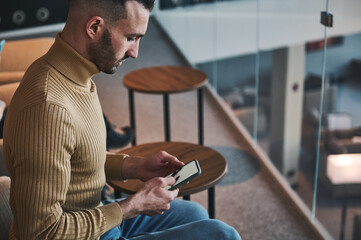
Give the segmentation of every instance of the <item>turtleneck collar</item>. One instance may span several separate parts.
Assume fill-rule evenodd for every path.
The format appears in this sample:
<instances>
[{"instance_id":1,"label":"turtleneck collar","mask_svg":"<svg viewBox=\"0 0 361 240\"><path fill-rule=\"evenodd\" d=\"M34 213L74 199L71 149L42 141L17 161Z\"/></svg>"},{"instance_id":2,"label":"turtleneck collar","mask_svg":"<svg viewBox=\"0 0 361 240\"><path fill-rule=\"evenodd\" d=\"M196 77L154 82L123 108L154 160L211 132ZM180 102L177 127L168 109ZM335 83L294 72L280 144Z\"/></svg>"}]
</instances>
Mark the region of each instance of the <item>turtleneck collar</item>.
<instances>
[{"instance_id":1,"label":"turtleneck collar","mask_svg":"<svg viewBox=\"0 0 361 240\"><path fill-rule=\"evenodd\" d=\"M100 72L99 68L92 62L87 59L83 57L73 48L60 37L60 33L57 33L55 41L53 45L45 56L46 61L55 68L59 71L65 76L72 81L77 84L84 87L89 86L90 80L93 75Z\"/></svg>"}]
</instances>

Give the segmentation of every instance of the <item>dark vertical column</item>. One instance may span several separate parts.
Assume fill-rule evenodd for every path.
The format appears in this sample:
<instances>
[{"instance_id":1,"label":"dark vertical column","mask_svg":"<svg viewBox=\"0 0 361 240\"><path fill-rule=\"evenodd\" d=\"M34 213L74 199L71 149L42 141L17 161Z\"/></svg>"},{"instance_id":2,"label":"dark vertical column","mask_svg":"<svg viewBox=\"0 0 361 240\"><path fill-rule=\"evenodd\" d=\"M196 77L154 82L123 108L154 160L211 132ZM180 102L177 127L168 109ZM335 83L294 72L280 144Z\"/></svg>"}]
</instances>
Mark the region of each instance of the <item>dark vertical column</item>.
<instances>
[{"instance_id":1,"label":"dark vertical column","mask_svg":"<svg viewBox=\"0 0 361 240\"><path fill-rule=\"evenodd\" d=\"M114 192L114 197L115 199L119 199L122 198L122 193L120 191L116 190Z\"/></svg>"},{"instance_id":2,"label":"dark vertical column","mask_svg":"<svg viewBox=\"0 0 361 240\"><path fill-rule=\"evenodd\" d=\"M341 222L341 223L339 239L342 240L344 239L344 233L346 220L347 208L347 199L346 197L341 201L343 201L342 204Z\"/></svg>"},{"instance_id":3,"label":"dark vertical column","mask_svg":"<svg viewBox=\"0 0 361 240\"><path fill-rule=\"evenodd\" d=\"M164 116L165 134L165 139L166 141L170 141L170 115L169 98L169 94L164 94L163 96L164 112Z\"/></svg>"},{"instance_id":4,"label":"dark vertical column","mask_svg":"<svg viewBox=\"0 0 361 240\"><path fill-rule=\"evenodd\" d=\"M131 128L133 129L134 137L132 141L132 145L135 146L136 144L136 131L135 114L134 97L134 93L133 91L129 89L128 92L129 102L130 120Z\"/></svg>"},{"instance_id":5,"label":"dark vertical column","mask_svg":"<svg viewBox=\"0 0 361 240\"><path fill-rule=\"evenodd\" d=\"M204 92L203 87L202 87L198 89L198 118L199 138L199 143L200 145L204 145L204 97ZM208 209L210 218L214 219L215 217L215 187L211 187L208 191Z\"/></svg>"},{"instance_id":6,"label":"dark vertical column","mask_svg":"<svg viewBox=\"0 0 361 240\"><path fill-rule=\"evenodd\" d=\"M361 239L361 214L355 214L354 218L353 231L353 235L352 240L356 240Z\"/></svg>"},{"instance_id":7,"label":"dark vertical column","mask_svg":"<svg viewBox=\"0 0 361 240\"><path fill-rule=\"evenodd\" d=\"M215 218L215 187L212 187L208 189L208 209L210 218L213 219Z\"/></svg>"},{"instance_id":8,"label":"dark vertical column","mask_svg":"<svg viewBox=\"0 0 361 240\"><path fill-rule=\"evenodd\" d=\"M187 196L183 196L183 200L188 200L189 202L190 198L190 195L185 195Z\"/></svg>"},{"instance_id":9,"label":"dark vertical column","mask_svg":"<svg viewBox=\"0 0 361 240\"><path fill-rule=\"evenodd\" d=\"M204 87L200 87L198 90L198 120L199 138L199 144L202 145L204 144L204 111L203 98L204 96L203 91L204 93L203 88Z\"/></svg>"}]
</instances>

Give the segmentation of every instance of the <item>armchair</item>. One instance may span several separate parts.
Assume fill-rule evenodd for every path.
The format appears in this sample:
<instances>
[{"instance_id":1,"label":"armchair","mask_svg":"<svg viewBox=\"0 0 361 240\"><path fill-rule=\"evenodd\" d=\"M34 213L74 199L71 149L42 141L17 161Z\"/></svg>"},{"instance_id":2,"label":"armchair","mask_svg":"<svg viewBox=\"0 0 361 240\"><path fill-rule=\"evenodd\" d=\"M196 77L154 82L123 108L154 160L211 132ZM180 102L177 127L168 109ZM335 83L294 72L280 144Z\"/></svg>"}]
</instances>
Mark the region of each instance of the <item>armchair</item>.
<instances>
[{"instance_id":1,"label":"armchair","mask_svg":"<svg viewBox=\"0 0 361 240\"><path fill-rule=\"evenodd\" d=\"M322 188L326 189L334 197L352 196L360 193L361 188L361 184L333 184L327 176L327 172L328 156L335 154L344 154L361 153L361 126L353 126L351 113L329 113L323 115L322 118L320 142L319 174L320 184L322 184ZM307 169L314 171L316 155L318 126L319 113L315 108L313 110L307 113L303 122L303 149L307 151L307 155L311 161L309 166L313 168Z\"/></svg>"},{"instance_id":2,"label":"armchair","mask_svg":"<svg viewBox=\"0 0 361 240\"><path fill-rule=\"evenodd\" d=\"M319 169L321 175L326 172L326 159L329 154L361 153L361 126L352 126L352 118L351 114L338 112L339 113L331 113L323 114L322 119L320 141L320 162ZM317 109L312 109L306 113L303 120L302 133L302 147L304 155L309 161L311 165L309 165L315 167L315 162L317 150L317 144L319 113Z\"/></svg>"},{"instance_id":3,"label":"armchair","mask_svg":"<svg viewBox=\"0 0 361 240\"><path fill-rule=\"evenodd\" d=\"M330 135L328 145L328 149L330 154L340 154L357 153L361 153L361 126L354 126L348 130L340 131L333 131Z\"/></svg>"},{"instance_id":4,"label":"armchair","mask_svg":"<svg viewBox=\"0 0 361 240\"><path fill-rule=\"evenodd\" d=\"M53 43L55 39L53 38L37 38L35 39L18 40L10 41L6 42L1 53L0 70L0 84L5 84L10 83L17 82L21 80L26 70L34 60L45 54Z\"/></svg>"},{"instance_id":5,"label":"armchair","mask_svg":"<svg viewBox=\"0 0 361 240\"><path fill-rule=\"evenodd\" d=\"M7 105L9 105L12 97L20 82L26 70L30 65L34 61L46 53L54 42L55 38L37 38L33 39L10 41L6 42L1 53L0 64L0 100L4 102ZM2 139L0 139L0 175L8 175L2 159L2 145L3 147Z\"/></svg>"}]
</instances>

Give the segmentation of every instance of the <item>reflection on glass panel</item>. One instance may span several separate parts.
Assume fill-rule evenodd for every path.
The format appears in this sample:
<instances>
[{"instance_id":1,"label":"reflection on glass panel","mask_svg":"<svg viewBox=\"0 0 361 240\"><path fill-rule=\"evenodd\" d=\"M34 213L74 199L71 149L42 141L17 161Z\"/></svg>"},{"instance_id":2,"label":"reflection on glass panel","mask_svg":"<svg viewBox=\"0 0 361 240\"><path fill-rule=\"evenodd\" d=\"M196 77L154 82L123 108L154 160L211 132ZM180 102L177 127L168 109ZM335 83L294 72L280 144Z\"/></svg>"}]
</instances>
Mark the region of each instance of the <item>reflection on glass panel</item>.
<instances>
[{"instance_id":1,"label":"reflection on glass panel","mask_svg":"<svg viewBox=\"0 0 361 240\"><path fill-rule=\"evenodd\" d=\"M345 239L351 239L353 232L356 227L354 219L358 217L361 209L361 181L349 181L339 182L331 181L335 176L329 171L335 168L331 161L335 157L342 160L342 164L338 164L336 172L341 173L345 173L349 178L355 170L361 177L361 170L357 167L361 160L358 156L358 161L353 163L351 167L352 171L347 171L347 163L353 159L353 153L361 153L361 144L358 140L361 135L360 105L361 87L359 80L361 76L355 70L355 66L361 57L361 33L355 34L346 34L342 36L343 40L341 44L329 45L327 52L327 66L325 88L325 96L322 128L325 132L321 138L320 162L318 199L316 215L325 225L330 232L335 236L345 237ZM336 226L330 222L324 215L326 211L334 211L337 209L339 212L332 218L340 223ZM346 208L342 212L342 208L346 202L350 202L347 209L348 218L341 213L346 213ZM332 42L333 37L329 36L328 42ZM332 208L328 205L332 203Z\"/></svg>"},{"instance_id":2,"label":"reflection on glass panel","mask_svg":"<svg viewBox=\"0 0 361 240\"><path fill-rule=\"evenodd\" d=\"M334 179L347 179L358 170L357 166L361 160L356 154L357 161L351 161L354 157L353 153L361 153L361 147L357 140L361 135L360 122L358 115L360 107L361 86L356 79L360 79L357 73L357 60L361 58L361 31L360 16L354 13L360 11L361 3L356 1L345 3L333 0L328 2L328 8L322 7L321 11L327 10L334 15L333 27L327 29L326 39L319 39L309 40L306 45L306 66L305 71L303 117L302 126L302 148L300 163L300 183L297 191L303 200L316 211L316 216L335 239L357 239L361 238L355 231L361 227L356 224L361 207L361 182L338 182ZM325 78L322 82L323 59L325 63ZM326 58L322 57L325 52L323 48L325 41L327 45ZM317 166L318 181L314 180ZM321 94L323 94L322 110L320 104ZM316 195L311 196L312 190L316 190ZM316 139L319 133L321 139ZM318 157L318 167L315 163ZM317 195L317 200L311 201ZM348 176L341 176L344 172ZM348 205L346 219L346 209ZM351 162L354 166L350 167ZM315 181L318 185L314 186Z\"/></svg>"},{"instance_id":3,"label":"reflection on glass panel","mask_svg":"<svg viewBox=\"0 0 361 240\"><path fill-rule=\"evenodd\" d=\"M167 0L159 2L162 9L156 13L157 19L181 51L192 65L206 72L213 87L233 111L235 115L254 138L256 142L270 158L273 163L310 210L315 209L317 217L335 239L339 238L341 230L341 210L344 197L353 196L348 202L348 214L344 225L345 239L352 239L355 227L357 214L361 209L361 183L343 184L331 181L328 172L340 172L335 170L336 164L328 165L330 155L361 153L361 2L357 0L330 0L328 11L334 15L333 27L329 29L324 42L324 27L320 22L321 12L325 11L327 1L270 0L208 1ZM323 59L325 41L327 45L327 58ZM322 69L326 61L325 73Z\"/></svg>"},{"instance_id":4,"label":"reflection on glass panel","mask_svg":"<svg viewBox=\"0 0 361 240\"><path fill-rule=\"evenodd\" d=\"M258 127L262 130L262 115L266 120L266 134L258 136L258 142L263 148L279 171L291 185L310 209L317 209L316 217L323 223L332 236L337 239L342 231L341 216L342 199L348 195L361 195L361 189L355 184L346 186L332 183L327 174L327 157L336 153L345 153L360 152L361 143L356 143L360 138L360 129L357 118L360 112L361 94L358 90L360 81L350 79L357 79L357 65L361 56L361 26L360 18L355 9L360 10L361 3L356 1L346 4L341 1L330 1L330 12L334 14L334 27L330 28L326 41L328 45L327 62L324 81L322 82L324 33L324 27L320 23L320 13L325 10L325 2L311 1L272 1L262 0L260 11L260 64L264 66L270 66L267 73L264 68L260 68L260 76ZM351 239L355 226L354 219L361 206L361 199L351 201L357 205L348 208L349 217L345 220L344 231L346 239ZM321 109L321 95L323 95L323 104ZM320 140L317 139L320 128ZM317 166L317 154L320 158Z\"/></svg>"}]
</instances>

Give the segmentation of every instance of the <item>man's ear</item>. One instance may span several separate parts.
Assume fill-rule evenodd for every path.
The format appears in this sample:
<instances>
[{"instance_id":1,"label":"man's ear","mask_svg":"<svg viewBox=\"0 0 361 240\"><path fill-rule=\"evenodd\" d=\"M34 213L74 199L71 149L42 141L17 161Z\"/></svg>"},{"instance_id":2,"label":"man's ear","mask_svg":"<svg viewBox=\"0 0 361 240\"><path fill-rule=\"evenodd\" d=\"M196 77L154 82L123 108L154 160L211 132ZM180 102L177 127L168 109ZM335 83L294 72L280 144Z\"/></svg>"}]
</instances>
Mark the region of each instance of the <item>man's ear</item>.
<instances>
[{"instance_id":1,"label":"man's ear","mask_svg":"<svg viewBox=\"0 0 361 240\"><path fill-rule=\"evenodd\" d=\"M94 39L102 35L102 33L105 27L105 23L103 18L99 16L94 16L90 18L87 23L86 28L87 35L92 39Z\"/></svg>"}]
</instances>

